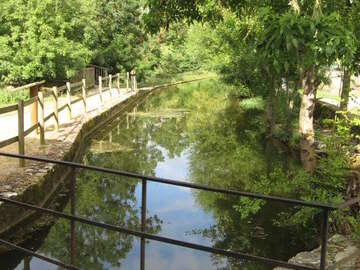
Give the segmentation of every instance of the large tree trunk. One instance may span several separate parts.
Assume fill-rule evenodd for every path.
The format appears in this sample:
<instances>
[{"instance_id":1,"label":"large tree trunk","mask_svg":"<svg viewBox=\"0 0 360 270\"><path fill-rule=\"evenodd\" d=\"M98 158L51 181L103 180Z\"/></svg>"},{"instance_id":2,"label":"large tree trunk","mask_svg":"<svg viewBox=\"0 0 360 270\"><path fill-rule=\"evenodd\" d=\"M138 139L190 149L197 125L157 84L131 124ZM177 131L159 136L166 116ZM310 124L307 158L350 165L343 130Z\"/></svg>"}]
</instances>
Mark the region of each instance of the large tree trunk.
<instances>
[{"instance_id":1,"label":"large tree trunk","mask_svg":"<svg viewBox=\"0 0 360 270\"><path fill-rule=\"evenodd\" d=\"M289 137L291 137L291 114L290 101L289 83L288 79L286 79L285 82L285 86L286 104L286 123L285 130L288 135L289 133Z\"/></svg>"},{"instance_id":2,"label":"large tree trunk","mask_svg":"<svg viewBox=\"0 0 360 270\"><path fill-rule=\"evenodd\" d=\"M269 69L265 69L267 70L268 77L271 81L268 86L269 87L269 91L267 101L266 109L266 113L265 117L266 117L265 123L266 129L266 133L267 137L271 138L273 135L274 120L273 115L273 105L275 96L275 92L276 84L275 80L271 78L270 74Z\"/></svg>"},{"instance_id":3,"label":"large tree trunk","mask_svg":"<svg viewBox=\"0 0 360 270\"><path fill-rule=\"evenodd\" d=\"M267 103L266 112L266 133L269 138L273 136L273 128L274 124L273 113L273 108L274 94L275 90L274 90L270 92L269 95Z\"/></svg>"},{"instance_id":4,"label":"large tree trunk","mask_svg":"<svg viewBox=\"0 0 360 270\"><path fill-rule=\"evenodd\" d=\"M346 111L348 107L349 97L350 92L351 88L350 83L351 85L351 72L349 69L345 68L344 67L343 78L341 96L340 109Z\"/></svg>"},{"instance_id":5,"label":"large tree trunk","mask_svg":"<svg viewBox=\"0 0 360 270\"><path fill-rule=\"evenodd\" d=\"M313 172L316 167L315 140L314 134L313 117L315 105L316 92L316 88L314 70L314 66L312 69L304 72L302 84L303 92L300 111L299 116L299 129L300 141L301 161L304 169L309 172Z\"/></svg>"}]
</instances>

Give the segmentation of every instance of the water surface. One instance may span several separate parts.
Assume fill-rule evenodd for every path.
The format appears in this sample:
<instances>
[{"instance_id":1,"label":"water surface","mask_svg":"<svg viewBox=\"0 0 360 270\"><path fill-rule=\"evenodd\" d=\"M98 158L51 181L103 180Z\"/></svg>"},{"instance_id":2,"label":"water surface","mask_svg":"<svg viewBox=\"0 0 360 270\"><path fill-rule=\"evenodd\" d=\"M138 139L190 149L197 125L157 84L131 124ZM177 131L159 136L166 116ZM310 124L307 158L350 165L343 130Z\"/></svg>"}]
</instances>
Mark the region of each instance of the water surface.
<instances>
[{"instance_id":1,"label":"water surface","mask_svg":"<svg viewBox=\"0 0 360 270\"><path fill-rule=\"evenodd\" d=\"M241 108L238 103L229 101L228 94L215 80L181 87L161 90L138 102L137 106L113 121L87 141L88 147L83 159L84 163L161 177L225 188L252 191L253 186L263 185L273 172L279 170L288 172L299 167L298 160L280 145L265 140L262 110ZM277 259L286 260L297 253L314 245L311 234L301 234L291 226L281 226L275 221L280 213L291 213L292 209L281 204L267 203L183 188L149 182L147 195L147 231L154 234L214 247L253 254ZM75 214L94 220L140 230L141 196L141 182L134 179L79 170L76 175ZM81 268L95 270L140 269L140 238L110 231L83 224L75 223L75 265ZM230 259L203 252L153 241L146 241L145 269L163 270L208 269L272 269L272 267L246 261ZM59 218L53 226L44 229L32 237L32 243L27 243L40 253L68 263L70 259L70 222ZM7 261L6 269L24 269L23 255L13 252L0 258L1 262ZM60 269L34 258L24 262L34 270ZM270 181L263 188L266 193L271 186ZM69 201L63 211L70 212ZM291 195L280 191L276 191L278 195Z\"/></svg>"}]
</instances>

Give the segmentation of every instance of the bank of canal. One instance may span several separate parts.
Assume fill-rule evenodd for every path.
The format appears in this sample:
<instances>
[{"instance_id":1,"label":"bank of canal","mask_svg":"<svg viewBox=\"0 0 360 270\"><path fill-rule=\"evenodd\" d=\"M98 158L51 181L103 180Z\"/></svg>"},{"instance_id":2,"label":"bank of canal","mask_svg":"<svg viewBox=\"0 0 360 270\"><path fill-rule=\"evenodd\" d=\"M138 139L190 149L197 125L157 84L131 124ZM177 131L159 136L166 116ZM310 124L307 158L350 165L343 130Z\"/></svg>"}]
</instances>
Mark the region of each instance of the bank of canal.
<instances>
[{"instance_id":1,"label":"bank of canal","mask_svg":"<svg viewBox=\"0 0 360 270\"><path fill-rule=\"evenodd\" d=\"M251 186L260 184L257 179L264 179L276 170L291 171L299 168L297 158L281 146L265 140L263 124L263 114L260 108L243 109L239 111L238 104L233 104L227 97L228 92L221 89L222 85L213 80L188 85L158 90L106 126L93 135L83 156L83 162L88 164L220 187L251 191ZM293 209L280 204L252 201L206 192L196 192L188 189L149 182L148 187L147 232L177 239L235 251L244 252L286 261L300 251L309 250L317 246L316 225L311 229L299 232L294 226L282 226L279 216L291 214ZM140 228L141 184L138 180L79 170L75 175L76 183L75 200L76 214L93 220L135 229ZM75 265L83 269L139 269L140 251L140 242L138 238L105 230L76 222ZM146 269L272 269L272 267L245 261L238 261L148 240L146 247ZM48 222L29 238L24 245L34 248L40 253L65 262L70 260L70 222L60 219ZM3 270L19 270L24 268L24 263L37 270L59 269L35 258L27 259L15 251L0 255ZM63 191L59 192L56 206L69 213L69 189L65 183Z\"/></svg>"}]
</instances>

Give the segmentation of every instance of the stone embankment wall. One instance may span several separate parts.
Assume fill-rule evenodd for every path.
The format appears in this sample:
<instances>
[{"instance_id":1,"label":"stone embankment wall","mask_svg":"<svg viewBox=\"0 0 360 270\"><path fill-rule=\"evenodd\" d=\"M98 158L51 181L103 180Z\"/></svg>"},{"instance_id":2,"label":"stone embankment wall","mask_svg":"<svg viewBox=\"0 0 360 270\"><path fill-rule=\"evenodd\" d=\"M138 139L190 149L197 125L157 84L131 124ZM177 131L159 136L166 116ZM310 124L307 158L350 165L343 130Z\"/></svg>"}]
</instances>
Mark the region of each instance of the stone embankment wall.
<instances>
[{"instance_id":1,"label":"stone embankment wall","mask_svg":"<svg viewBox=\"0 0 360 270\"><path fill-rule=\"evenodd\" d=\"M360 270L360 247L355 243L360 241L355 241L350 238L339 235L335 235L329 239L328 244L327 265L326 270ZM312 251L299 253L294 257L289 260L290 263L298 264L315 268L319 269L320 265L320 254L321 248L319 247ZM288 270L285 268L277 267L273 270Z\"/></svg>"}]
</instances>

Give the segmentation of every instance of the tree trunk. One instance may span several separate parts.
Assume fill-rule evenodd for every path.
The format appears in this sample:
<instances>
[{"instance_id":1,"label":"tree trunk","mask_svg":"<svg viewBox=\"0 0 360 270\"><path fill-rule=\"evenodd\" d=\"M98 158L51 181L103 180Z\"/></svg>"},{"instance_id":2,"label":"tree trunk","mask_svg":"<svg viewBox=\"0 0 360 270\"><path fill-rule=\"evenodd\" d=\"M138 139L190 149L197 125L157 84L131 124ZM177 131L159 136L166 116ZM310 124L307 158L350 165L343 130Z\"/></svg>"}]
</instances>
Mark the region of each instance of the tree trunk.
<instances>
[{"instance_id":1,"label":"tree trunk","mask_svg":"<svg viewBox=\"0 0 360 270\"><path fill-rule=\"evenodd\" d=\"M291 136L291 115L290 100L289 83L288 79L286 79L285 82L285 86L286 104L286 124L285 129L287 133L287 135L288 133L290 138Z\"/></svg>"},{"instance_id":2,"label":"tree trunk","mask_svg":"<svg viewBox=\"0 0 360 270\"><path fill-rule=\"evenodd\" d=\"M266 111L265 121L266 133L267 137L271 138L273 134L274 119L273 118L273 106L275 91L275 87L276 83L274 79L272 77L268 66L266 66L265 71L266 69L267 78L266 78L269 83L268 86L269 91L268 96Z\"/></svg>"},{"instance_id":3,"label":"tree trunk","mask_svg":"<svg viewBox=\"0 0 360 270\"><path fill-rule=\"evenodd\" d=\"M351 82L351 72L349 69L345 68L344 67L343 79L341 95L340 109L346 111L347 111L349 99L349 96L351 88L350 86Z\"/></svg>"},{"instance_id":4,"label":"tree trunk","mask_svg":"<svg viewBox=\"0 0 360 270\"><path fill-rule=\"evenodd\" d=\"M316 167L315 140L314 134L313 117L315 105L316 92L316 88L314 70L314 66L312 69L304 72L302 84L303 92L300 111L299 116L299 128L301 159L302 164L304 169L309 172L313 172Z\"/></svg>"},{"instance_id":5,"label":"tree trunk","mask_svg":"<svg viewBox=\"0 0 360 270\"><path fill-rule=\"evenodd\" d=\"M275 89L271 89L269 95L267 103L266 114L266 132L268 137L271 138L273 135L273 128L274 124L273 113L273 105L274 99Z\"/></svg>"}]
</instances>

